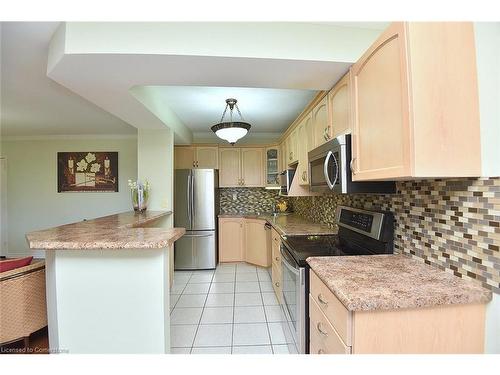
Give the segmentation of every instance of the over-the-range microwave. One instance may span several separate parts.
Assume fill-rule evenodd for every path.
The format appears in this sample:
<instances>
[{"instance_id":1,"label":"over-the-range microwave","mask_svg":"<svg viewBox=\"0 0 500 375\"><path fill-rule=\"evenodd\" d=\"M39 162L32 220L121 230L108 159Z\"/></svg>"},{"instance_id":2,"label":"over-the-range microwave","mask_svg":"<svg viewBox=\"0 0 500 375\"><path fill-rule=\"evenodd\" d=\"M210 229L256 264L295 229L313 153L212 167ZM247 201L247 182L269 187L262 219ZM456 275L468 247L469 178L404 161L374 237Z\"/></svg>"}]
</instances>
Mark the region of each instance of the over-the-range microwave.
<instances>
[{"instance_id":1,"label":"over-the-range microwave","mask_svg":"<svg viewBox=\"0 0 500 375\"><path fill-rule=\"evenodd\" d=\"M351 162L352 158L351 147L351 134L346 134L337 137L318 147L308 153L308 167L310 191L315 192L357 193L396 193L396 188L395 182L391 181L373 182L352 182Z\"/></svg>"}]
</instances>

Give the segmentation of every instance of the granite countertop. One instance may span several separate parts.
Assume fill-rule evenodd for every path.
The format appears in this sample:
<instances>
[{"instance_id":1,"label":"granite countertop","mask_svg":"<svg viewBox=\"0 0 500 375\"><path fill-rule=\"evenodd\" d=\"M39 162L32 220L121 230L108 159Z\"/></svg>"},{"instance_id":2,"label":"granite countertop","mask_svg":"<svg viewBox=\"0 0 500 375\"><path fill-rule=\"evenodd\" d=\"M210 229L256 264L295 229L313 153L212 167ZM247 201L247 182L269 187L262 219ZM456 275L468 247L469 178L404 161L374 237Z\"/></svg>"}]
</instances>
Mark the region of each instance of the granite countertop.
<instances>
[{"instance_id":1,"label":"granite countertop","mask_svg":"<svg viewBox=\"0 0 500 375\"><path fill-rule=\"evenodd\" d=\"M220 214L218 218L229 218L233 217L240 218L250 218L266 220L280 235L292 236L303 235L326 235L337 234L336 230L331 228L324 224L313 223L295 214L284 214L274 217L272 213L255 213L249 212L247 213L228 213Z\"/></svg>"},{"instance_id":2,"label":"granite countertop","mask_svg":"<svg viewBox=\"0 0 500 375\"><path fill-rule=\"evenodd\" d=\"M430 307L440 305L481 303L485 303L491 300L492 292L475 283L462 279L439 269L413 259L404 255L374 255L370 256L311 257L306 260L311 268L344 305L350 311L401 309Z\"/></svg>"},{"instance_id":3,"label":"granite countertop","mask_svg":"<svg viewBox=\"0 0 500 375\"><path fill-rule=\"evenodd\" d=\"M172 211L148 211L139 214L131 211L65 225L43 230L31 232L26 235L30 249L53 250L92 249L147 249L168 247L185 233L185 228L178 228L144 227L165 216L172 215Z\"/></svg>"}]
</instances>

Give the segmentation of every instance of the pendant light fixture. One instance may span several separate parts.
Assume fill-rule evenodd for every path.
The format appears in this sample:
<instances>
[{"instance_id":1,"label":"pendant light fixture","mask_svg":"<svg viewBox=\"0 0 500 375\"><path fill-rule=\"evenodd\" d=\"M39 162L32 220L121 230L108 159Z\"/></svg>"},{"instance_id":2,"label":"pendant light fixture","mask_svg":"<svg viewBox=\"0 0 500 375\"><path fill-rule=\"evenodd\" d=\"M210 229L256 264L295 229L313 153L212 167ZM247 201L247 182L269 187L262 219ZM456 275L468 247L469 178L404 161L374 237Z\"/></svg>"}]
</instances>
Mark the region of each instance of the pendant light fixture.
<instances>
[{"instance_id":1,"label":"pendant light fixture","mask_svg":"<svg viewBox=\"0 0 500 375\"><path fill-rule=\"evenodd\" d=\"M217 124L212 126L211 129L216 135L218 137L229 142L232 146L240 139L244 137L248 132L251 126L248 122L244 122L243 116L242 116L237 104L237 100L233 98L227 98L226 101L226 106L223 112L220 122ZM233 121L233 110L235 107L240 117L241 121ZM223 121L229 106L230 112L229 117L229 121Z\"/></svg>"}]
</instances>

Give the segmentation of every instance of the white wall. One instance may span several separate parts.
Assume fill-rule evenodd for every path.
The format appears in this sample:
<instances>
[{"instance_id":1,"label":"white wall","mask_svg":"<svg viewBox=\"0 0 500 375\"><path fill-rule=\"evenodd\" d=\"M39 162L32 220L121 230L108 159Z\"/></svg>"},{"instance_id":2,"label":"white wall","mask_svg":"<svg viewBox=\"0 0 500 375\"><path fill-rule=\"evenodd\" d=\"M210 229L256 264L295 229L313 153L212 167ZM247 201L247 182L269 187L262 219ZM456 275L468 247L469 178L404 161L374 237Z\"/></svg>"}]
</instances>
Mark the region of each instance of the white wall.
<instances>
[{"instance_id":1,"label":"white wall","mask_svg":"<svg viewBox=\"0 0 500 375\"><path fill-rule=\"evenodd\" d=\"M478 82L480 110L482 153L482 158L483 176L500 176L500 149L499 145L500 141L500 22L476 22L474 25L475 35L477 68L478 72Z\"/></svg>"},{"instance_id":2,"label":"white wall","mask_svg":"<svg viewBox=\"0 0 500 375\"><path fill-rule=\"evenodd\" d=\"M137 143L138 151L138 178L144 181L147 179L151 185L151 191L148 209L155 210L173 210L173 175L174 167L173 163L174 143L174 133L168 128L159 130L155 129L138 129L138 138ZM165 224L168 228L173 226L173 215L170 215Z\"/></svg>"},{"instance_id":3,"label":"white wall","mask_svg":"<svg viewBox=\"0 0 500 375\"><path fill-rule=\"evenodd\" d=\"M137 141L136 137L94 138L85 137L69 139L55 137L51 139L31 140L2 140L2 155L8 160L7 181L8 256L33 255L26 244L25 233L32 231L125 211L132 210L130 195L127 180L137 178ZM57 152L68 152L70 151L117 151L119 160L119 193L57 193ZM36 256L42 256L44 252L36 252Z\"/></svg>"}]
</instances>

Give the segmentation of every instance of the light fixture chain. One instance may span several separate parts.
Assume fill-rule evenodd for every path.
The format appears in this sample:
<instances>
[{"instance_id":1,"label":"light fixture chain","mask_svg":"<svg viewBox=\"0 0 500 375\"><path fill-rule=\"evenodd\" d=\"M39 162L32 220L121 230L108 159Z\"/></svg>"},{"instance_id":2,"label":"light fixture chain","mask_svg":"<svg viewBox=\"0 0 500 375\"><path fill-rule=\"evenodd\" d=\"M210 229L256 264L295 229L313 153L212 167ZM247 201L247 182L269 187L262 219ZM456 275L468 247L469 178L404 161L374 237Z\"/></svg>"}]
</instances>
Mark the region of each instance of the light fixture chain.
<instances>
[{"instance_id":1,"label":"light fixture chain","mask_svg":"<svg viewBox=\"0 0 500 375\"><path fill-rule=\"evenodd\" d=\"M229 105L230 104L226 104L226 106L223 112L220 122L222 123L224 119L224 117L226 113L227 109Z\"/></svg>"},{"instance_id":2,"label":"light fixture chain","mask_svg":"<svg viewBox=\"0 0 500 375\"><path fill-rule=\"evenodd\" d=\"M244 119L241 113L237 104L235 104L235 106L242 121L244 121Z\"/></svg>"}]
</instances>

